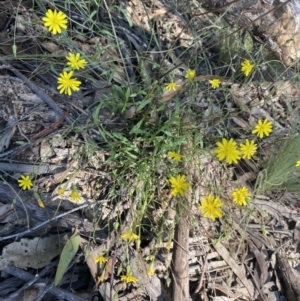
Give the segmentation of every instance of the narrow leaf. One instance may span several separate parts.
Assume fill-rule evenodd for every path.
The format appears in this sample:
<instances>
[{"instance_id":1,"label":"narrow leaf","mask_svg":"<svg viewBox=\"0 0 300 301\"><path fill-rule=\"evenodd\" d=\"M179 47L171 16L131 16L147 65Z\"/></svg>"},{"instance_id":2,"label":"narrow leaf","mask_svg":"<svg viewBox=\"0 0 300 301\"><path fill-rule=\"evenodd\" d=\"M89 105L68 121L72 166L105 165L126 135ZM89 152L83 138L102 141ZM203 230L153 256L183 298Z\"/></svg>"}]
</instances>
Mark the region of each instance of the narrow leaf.
<instances>
[{"instance_id":1,"label":"narrow leaf","mask_svg":"<svg viewBox=\"0 0 300 301\"><path fill-rule=\"evenodd\" d=\"M16 57L17 52L17 48L16 44L13 44L12 47L14 57Z\"/></svg>"},{"instance_id":2,"label":"narrow leaf","mask_svg":"<svg viewBox=\"0 0 300 301\"><path fill-rule=\"evenodd\" d=\"M55 280L55 286L57 286L61 280L67 269L70 263L77 252L79 247L80 242L78 233L74 233L66 243L62 251L56 273Z\"/></svg>"},{"instance_id":3,"label":"narrow leaf","mask_svg":"<svg viewBox=\"0 0 300 301\"><path fill-rule=\"evenodd\" d=\"M45 206L39 194L35 191L32 193L34 194L34 198L36 199L38 203L41 208L45 208Z\"/></svg>"}]
</instances>

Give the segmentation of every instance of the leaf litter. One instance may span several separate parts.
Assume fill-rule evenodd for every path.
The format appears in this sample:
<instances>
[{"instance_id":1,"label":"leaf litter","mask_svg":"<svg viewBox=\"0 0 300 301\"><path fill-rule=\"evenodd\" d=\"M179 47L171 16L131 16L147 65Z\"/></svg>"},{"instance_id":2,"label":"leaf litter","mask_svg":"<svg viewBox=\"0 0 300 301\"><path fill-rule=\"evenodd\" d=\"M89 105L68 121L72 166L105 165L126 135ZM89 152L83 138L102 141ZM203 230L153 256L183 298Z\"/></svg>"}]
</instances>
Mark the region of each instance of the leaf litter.
<instances>
[{"instance_id":1,"label":"leaf litter","mask_svg":"<svg viewBox=\"0 0 300 301\"><path fill-rule=\"evenodd\" d=\"M119 239L118 218L122 216L122 229L130 226L135 217L129 209L137 206L147 186L144 181L136 180L132 174L125 175L131 188L116 190L114 196L107 194L115 180L105 161L109 154L108 149L97 147L113 140L100 134L98 128L91 123L91 116L115 135L131 125L130 120L137 114L133 105L130 113L116 115L109 106L99 109L97 117L92 108L98 99L108 100L115 92L108 80L107 71L111 68L107 61L120 56L114 38L101 36L88 38L78 35L75 46L88 56L97 53L97 45L101 44L104 49L98 56L101 66L95 66L92 73L87 74L93 84L86 85L85 96L81 91L68 102L56 92L56 82L50 68L39 62L31 68L24 62L19 63L39 80L35 82L39 89L53 98L60 111L76 122L73 133L64 121L54 126L58 119L55 108L49 109L44 100L14 76L1 75L0 116L5 125L2 129L0 141L1 160L15 160L33 171L38 176L35 183L49 210L42 210L33 205L34 199L31 192L19 192L13 181L7 178L0 187L1 202L0 211L0 222L10 226L1 231L2 238L24 232L26 237L16 236L20 241L10 242L5 246L2 242L1 268L4 272L1 277L16 278L3 274L20 275L22 269L40 269L49 265L59 254L63 258L63 244L70 256L63 270L74 290L78 288L76 297L84 299L89 283L98 283L102 289L94 288L93 293L104 291L107 299L118 292L120 301L136 296L143 300L150 298L157 301L162 294L166 300L170 300L170 292L164 281L169 278L169 263L181 242L158 242L150 227L149 236L142 237L141 245L137 250L131 245L126 249ZM299 228L299 213L295 203L293 208L288 201L292 196L283 192L261 197L257 194L253 201L250 214L228 205L231 219L214 224L200 216L196 208L198 200L207 193L203 187L217 186L225 195L234 184L232 180L234 169L224 167L209 154L197 154L193 155L193 164L187 165L186 170L196 183L194 195L188 196L193 218L187 220L190 235L185 256L188 263L188 277L185 283L197 297L215 300L253 300L259 296L266 300L279 300L282 278L277 271L279 266L296 266L299 260ZM225 104L234 117L228 121L246 128L253 125L256 117L268 117L277 124L277 134L282 137L293 121L288 118L299 95L297 88L289 81L277 82L278 86L266 82L241 85L229 82L223 83L231 88L232 98ZM115 29L122 31L120 38L125 34L143 57L147 57L147 38L138 34L152 31L151 21L156 23L157 33L162 41L177 42L190 52L199 51L199 47L185 22L159 1L146 1L146 5L138 0L128 2L123 11L111 10L114 20L121 19L125 22L127 18L121 15L127 13L133 22L133 27L115 25ZM184 71L188 66L175 52L168 56L158 53L156 45L152 45L149 58L162 66L165 71L174 68L175 79L182 80L179 91L162 94L160 100L166 103L166 116L174 109L174 97L181 95L182 103L191 101L189 93L185 88ZM201 131L214 133L215 119L222 110L220 101L209 103L205 94L200 91L193 104L193 111L201 110L210 118L203 128L203 121L188 115L189 123L195 122ZM173 231L176 222L173 208L168 207L170 199L167 190L161 198L162 206L148 208L153 215L144 221L146 225L152 220L159 224L161 217L167 216L167 231ZM39 24L33 29L32 20L37 17L24 5L22 15L18 15L17 22L18 35L26 35L29 31L37 35L44 30ZM79 187L84 203L89 205L87 210L70 212L69 218L56 218L56 209L60 213L77 209L79 205L68 198L73 184ZM126 86L126 78L130 73L134 82L138 81L132 72L133 64L129 59L126 66L118 63L112 77L114 84ZM68 243L61 236L48 234L58 231L71 232L73 227L78 228L80 249L77 254L77 247L67 250ZM132 273L140 279L139 285L128 288L119 282L120 270L125 271L129 263L132 263ZM59 46L59 40L53 39L52 44L37 37L36 42L38 46L54 55L66 56L67 51ZM110 251L108 267L104 270L93 262L93 256L100 251ZM147 259L155 249L160 249L155 259L155 276L146 275ZM5 55L11 55L12 38L5 33L0 49ZM19 175L12 167L3 164L1 170L11 175L11 179L17 179ZM259 168L248 162L242 167L254 176ZM30 51L21 37L16 41L18 51ZM205 90L205 83L212 75L197 77L195 81ZM32 232L25 231L45 220L49 220L48 225ZM145 70L155 75L155 70L146 59ZM82 156L84 146L91 142L92 151ZM58 184L64 187L66 193L61 198L58 194ZM103 272L111 280L103 281L98 279ZM10 274L10 266L18 267L17 274ZM85 278L82 267L89 268L89 276ZM234 105L248 113L239 115ZM108 12L101 8L104 19L108 19ZM82 286L71 279L76 274ZM8 195L6 180L12 189ZM39 172L32 168L36 161ZM205 22L199 18L196 26ZM2 64L1 70L11 68ZM43 168L42 157L48 165ZM285 94L290 95L290 101L286 100ZM294 269L286 269L290 273L295 273ZM77 29L84 30L77 22ZM126 47L122 50L129 57ZM46 129L45 136L38 136ZM220 240L220 233L227 238ZM106 26L110 29L111 24L107 21ZM194 141L190 141L191 151ZM201 279L201 289L197 287ZM49 164L52 169L45 170ZM104 228L109 223L110 229ZM1 297L7 297L3 292Z\"/></svg>"}]
</instances>

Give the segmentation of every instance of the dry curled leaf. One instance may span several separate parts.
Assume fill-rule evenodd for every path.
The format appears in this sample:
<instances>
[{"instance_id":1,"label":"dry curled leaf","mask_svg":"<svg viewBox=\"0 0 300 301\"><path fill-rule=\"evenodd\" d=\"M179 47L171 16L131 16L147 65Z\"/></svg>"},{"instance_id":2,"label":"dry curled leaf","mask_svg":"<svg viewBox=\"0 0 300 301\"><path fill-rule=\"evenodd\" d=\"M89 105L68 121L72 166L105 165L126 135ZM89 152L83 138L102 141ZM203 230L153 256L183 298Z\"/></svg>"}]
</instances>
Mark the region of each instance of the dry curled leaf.
<instances>
[{"instance_id":1,"label":"dry curled leaf","mask_svg":"<svg viewBox=\"0 0 300 301\"><path fill-rule=\"evenodd\" d=\"M12 265L23 269L32 268L38 269L50 264L52 259L60 253L60 243L64 243L64 238L62 237L59 239L57 235L53 235L48 237L42 238L36 237L33 239L21 239L20 242L14 242L10 244L3 248L2 256L0 256L0 270L3 270L9 266Z\"/></svg>"}]
</instances>

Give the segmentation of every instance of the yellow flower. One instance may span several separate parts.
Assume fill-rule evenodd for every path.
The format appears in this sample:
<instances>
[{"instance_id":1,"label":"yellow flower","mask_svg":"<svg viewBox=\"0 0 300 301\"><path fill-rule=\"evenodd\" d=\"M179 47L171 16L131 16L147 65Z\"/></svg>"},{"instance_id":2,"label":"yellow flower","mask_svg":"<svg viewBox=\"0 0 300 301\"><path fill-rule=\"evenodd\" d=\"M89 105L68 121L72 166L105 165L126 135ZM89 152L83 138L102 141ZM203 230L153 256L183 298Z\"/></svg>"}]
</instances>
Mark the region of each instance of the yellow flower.
<instances>
[{"instance_id":1,"label":"yellow flower","mask_svg":"<svg viewBox=\"0 0 300 301\"><path fill-rule=\"evenodd\" d=\"M265 136L269 136L269 135L272 131L272 122L271 122L266 119L264 121L260 120L259 119L257 124L252 132L254 134L258 134L256 135L260 138L263 138L265 134Z\"/></svg>"},{"instance_id":2,"label":"yellow flower","mask_svg":"<svg viewBox=\"0 0 300 301\"><path fill-rule=\"evenodd\" d=\"M178 175L178 177L177 178L173 177L171 177L169 181L170 181L172 189L171 188L171 193L174 197L175 196L178 194L179 194L182 196L184 196L184 192L189 188L190 184L186 182L185 181L185 176L183 175Z\"/></svg>"},{"instance_id":3,"label":"yellow flower","mask_svg":"<svg viewBox=\"0 0 300 301\"><path fill-rule=\"evenodd\" d=\"M66 58L68 61L67 65L68 65L72 68L79 70L81 68L85 68L85 66L87 63L88 62L84 59L80 59L80 53L75 54L71 53L70 52Z\"/></svg>"},{"instance_id":4,"label":"yellow flower","mask_svg":"<svg viewBox=\"0 0 300 301\"><path fill-rule=\"evenodd\" d=\"M245 144L240 143L240 151L242 155L242 159L243 158L251 159L255 153L257 149L257 143L256 145L254 140L250 141L247 139L246 138Z\"/></svg>"},{"instance_id":5,"label":"yellow flower","mask_svg":"<svg viewBox=\"0 0 300 301\"><path fill-rule=\"evenodd\" d=\"M170 250L172 245L171 242L172 241L168 241L165 246L165 248L169 251Z\"/></svg>"},{"instance_id":6,"label":"yellow flower","mask_svg":"<svg viewBox=\"0 0 300 301\"><path fill-rule=\"evenodd\" d=\"M180 85L173 82L169 83L165 83L165 89L168 91L176 91L179 86L180 88Z\"/></svg>"},{"instance_id":7,"label":"yellow flower","mask_svg":"<svg viewBox=\"0 0 300 301\"><path fill-rule=\"evenodd\" d=\"M106 281L108 278L105 274L105 272L104 270L101 276L98 276L97 281L98 284L100 284Z\"/></svg>"},{"instance_id":8,"label":"yellow flower","mask_svg":"<svg viewBox=\"0 0 300 301\"><path fill-rule=\"evenodd\" d=\"M20 188L24 190L31 189L33 186L33 184L29 176L21 175L20 179L18 180L19 186Z\"/></svg>"},{"instance_id":9,"label":"yellow flower","mask_svg":"<svg viewBox=\"0 0 300 301\"><path fill-rule=\"evenodd\" d=\"M210 218L214 221L216 220L214 219L221 217L222 215L222 210L221 208L224 204L220 201L218 197L214 198L215 197L211 194L209 194L209 196L201 199L201 204L199 207L199 208L202 212L203 216L206 217Z\"/></svg>"},{"instance_id":10,"label":"yellow flower","mask_svg":"<svg viewBox=\"0 0 300 301\"><path fill-rule=\"evenodd\" d=\"M79 192L75 190L72 190L72 191L69 196L72 200L77 201L79 201L81 198L81 196Z\"/></svg>"},{"instance_id":11,"label":"yellow flower","mask_svg":"<svg viewBox=\"0 0 300 301\"><path fill-rule=\"evenodd\" d=\"M153 268L151 267L150 266L147 270L147 274L151 276L154 276L155 274L155 272Z\"/></svg>"},{"instance_id":12,"label":"yellow flower","mask_svg":"<svg viewBox=\"0 0 300 301\"><path fill-rule=\"evenodd\" d=\"M234 190L231 194L233 198L233 202L238 205L241 206L245 206L247 203L247 201L250 196L250 194L247 188L247 187L243 186L245 187L238 188Z\"/></svg>"},{"instance_id":13,"label":"yellow flower","mask_svg":"<svg viewBox=\"0 0 300 301\"><path fill-rule=\"evenodd\" d=\"M44 25L45 27L49 27L48 30L54 34L61 33L62 29L66 29L68 21L67 20L67 16L63 13L60 11L53 10L55 11L53 11L50 9L49 8L45 15L46 16L41 19L44 21Z\"/></svg>"},{"instance_id":14,"label":"yellow flower","mask_svg":"<svg viewBox=\"0 0 300 301\"><path fill-rule=\"evenodd\" d=\"M247 78L248 75L249 77L249 75L254 67L255 67L255 64L251 64L249 60L247 59L246 59L242 62L241 66L242 66L241 70Z\"/></svg>"},{"instance_id":15,"label":"yellow flower","mask_svg":"<svg viewBox=\"0 0 300 301\"><path fill-rule=\"evenodd\" d=\"M181 161L181 159L183 156L175 152L170 152L172 151L168 152L168 157L171 159L175 161Z\"/></svg>"},{"instance_id":16,"label":"yellow flower","mask_svg":"<svg viewBox=\"0 0 300 301\"><path fill-rule=\"evenodd\" d=\"M77 91L79 91L79 87L81 84L81 82L76 79L72 79L73 71L68 72L70 73L64 71L64 72L59 75L58 80L58 84L60 84L57 88L61 94L64 93L68 94L69 96L72 94L72 90Z\"/></svg>"},{"instance_id":17,"label":"yellow flower","mask_svg":"<svg viewBox=\"0 0 300 301\"><path fill-rule=\"evenodd\" d=\"M296 163L296 167L300 167L300 161L299 159Z\"/></svg>"},{"instance_id":18,"label":"yellow flower","mask_svg":"<svg viewBox=\"0 0 300 301\"><path fill-rule=\"evenodd\" d=\"M216 79L209 80L209 82L212 88L215 89L219 87L221 83L221 81L220 80L216 78Z\"/></svg>"},{"instance_id":19,"label":"yellow flower","mask_svg":"<svg viewBox=\"0 0 300 301\"><path fill-rule=\"evenodd\" d=\"M130 274L125 274L127 275L122 275L121 278L121 280L127 283L134 283L138 282L138 279Z\"/></svg>"},{"instance_id":20,"label":"yellow flower","mask_svg":"<svg viewBox=\"0 0 300 301\"><path fill-rule=\"evenodd\" d=\"M185 78L191 80L193 80L194 79L196 75L196 71L195 70L187 69L186 72Z\"/></svg>"},{"instance_id":21,"label":"yellow flower","mask_svg":"<svg viewBox=\"0 0 300 301\"><path fill-rule=\"evenodd\" d=\"M97 265L97 263L105 263L109 260L101 254L99 254L95 259L94 257L94 261Z\"/></svg>"},{"instance_id":22,"label":"yellow flower","mask_svg":"<svg viewBox=\"0 0 300 301\"><path fill-rule=\"evenodd\" d=\"M236 142L231 138L230 140L224 139L223 137L222 142L218 142L216 143L218 147L218 148L214 150L217 156L219 161L221 161L224 159L228 164L237 163L240 158L240 152L237 148Z\"/></svg>"},{"instance_id":23,"label":"yellow flower","mask_svg":"<svg viewBox=\"0 0 300 301\"><path fill-rule=\"evenodd\" d=\"M58 192L57 190L58 195L61 195L66 191L62 188L58 188Z\"/></svg>"},{"instance_id":24,"label":"yellow flower","mask_svg":"<svg viewBox=\"0 0 300 301\"><path fill-rule=\"evenodd\" d=\"M132 232L127 232L121 235L121 237L122 239L127 240L130 242L136 240L140 239L138 238L140 237Z\"/></svg>"}]
</instances>

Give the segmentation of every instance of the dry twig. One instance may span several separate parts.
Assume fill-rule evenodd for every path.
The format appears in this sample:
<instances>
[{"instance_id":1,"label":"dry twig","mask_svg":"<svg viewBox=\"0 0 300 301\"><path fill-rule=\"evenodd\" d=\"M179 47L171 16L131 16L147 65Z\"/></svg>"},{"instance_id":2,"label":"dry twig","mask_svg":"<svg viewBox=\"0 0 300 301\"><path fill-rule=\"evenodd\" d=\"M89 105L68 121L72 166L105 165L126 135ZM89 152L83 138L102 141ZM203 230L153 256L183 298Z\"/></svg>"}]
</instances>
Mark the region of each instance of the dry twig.
<instances>
[{"instance_id":1,"label":"dry twig","mask_svg":"<svg viewBox=\"0 0 300 301\"><path fill-rule=\"evenodd\" d=\"M70 301L87 301L87 300L81 297L59 288L54 287L53 284L51 285L47 285L45 286L45 290L47 289L48 292L51 293L60 299L64 299ZM36 277L30 274L30 273L18 268L14 267L8 267L5 271L5 272L18 278L28 282L33 280ZM48 283L48 280L43 280L42 278L38 280L40 281L38 282L46 283L44 284Z\"/></svg>"}]
</instances>

